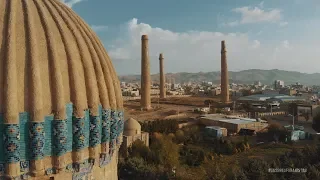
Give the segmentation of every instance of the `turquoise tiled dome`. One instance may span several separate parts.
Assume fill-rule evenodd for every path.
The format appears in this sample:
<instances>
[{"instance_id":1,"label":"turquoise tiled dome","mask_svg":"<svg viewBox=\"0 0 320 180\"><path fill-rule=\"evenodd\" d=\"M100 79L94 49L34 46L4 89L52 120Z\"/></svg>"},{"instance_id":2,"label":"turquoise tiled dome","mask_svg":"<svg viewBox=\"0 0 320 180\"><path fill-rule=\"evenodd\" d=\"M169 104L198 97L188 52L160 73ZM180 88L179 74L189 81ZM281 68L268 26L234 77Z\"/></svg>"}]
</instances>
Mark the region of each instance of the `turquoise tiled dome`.
<instances>
[{"instance_id":1,"label":"turquoise tiled dome","mask_svg":"<svg viewBox=\"0 0 320 180\"><path fill-rule=\"evenodd\" d=\"M57 0L2 0L0 4L0 40L1 44L0 53L0 176L19 177L46 176L71 170L76 175L75 179L80 178L79 173L85 173L81 166L90 167L96 165L101 167L108 163L121 142L121 136L123 129L123 105L119 81L111 61L100 40L87 24L69 8Z\"/></svg>"}]
</instances>

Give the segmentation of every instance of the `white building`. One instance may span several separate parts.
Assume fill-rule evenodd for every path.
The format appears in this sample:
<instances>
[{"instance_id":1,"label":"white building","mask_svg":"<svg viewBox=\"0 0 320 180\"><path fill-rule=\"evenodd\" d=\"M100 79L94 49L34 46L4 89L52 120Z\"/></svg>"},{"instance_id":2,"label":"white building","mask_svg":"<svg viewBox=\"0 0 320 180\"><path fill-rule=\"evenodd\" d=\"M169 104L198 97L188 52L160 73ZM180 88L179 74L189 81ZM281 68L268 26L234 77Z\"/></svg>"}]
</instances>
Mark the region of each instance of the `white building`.
<instances>
[{"instance_id":1,"label":"white building","mask_svg":"<svg viewBox=\"0 0 320 180\"><path fill-rule=\"evenodd\" d=\"M284 81L280 80L276 80L274 84L275 88L274 86L275 89L279 89L284 87Z\"/></svg>"}]
</instances>

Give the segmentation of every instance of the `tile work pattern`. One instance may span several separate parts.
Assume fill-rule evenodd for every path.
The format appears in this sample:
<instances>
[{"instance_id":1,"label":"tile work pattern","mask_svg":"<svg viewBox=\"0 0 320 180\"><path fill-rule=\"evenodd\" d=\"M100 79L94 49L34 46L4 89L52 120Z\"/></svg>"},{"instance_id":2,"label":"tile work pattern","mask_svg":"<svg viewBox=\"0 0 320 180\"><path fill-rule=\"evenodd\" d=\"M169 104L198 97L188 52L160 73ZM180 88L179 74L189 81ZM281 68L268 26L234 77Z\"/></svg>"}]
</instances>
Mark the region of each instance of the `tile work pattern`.
<instances>
[{"instance_id":1,"label":"tile work pattern","mask_svg":"<svg viewBox=\"0 0 320 180\"><path fill-rule=\"evenodd\" d=\"M110 138L110 150L113 152L115 148L118 131L118 119L117 115L118 115L116 111L114 110L112 110L111 113L111 123L110 134L111 132L110 136L111 140Z\"/></svg>"},{"instance_id":2,"label":"tile work pattern","mask_svg":"<svg viewBox=\"0 0 320 180\"><path fill-rule=\"evenodd\" d=\"M73 104L66 104L66 112L67 118L64 120L55 120L53 115L44 117L44 122L31 122L29 114L25 112L19 114L19 124L4 124L3 114L0 114L0 179L4 175L6 163L15 163L20 162L20 168L21 176L15 178L20 179L27 179L29 175L30 164L30 160L36 160L44 158L46 156L60 156L72 151L78 151L90 147L94 147L102 143L109 143L110 149L109 153L105 154L101 154L100 161L95 163L102 167L109 163L117 146L116 145L120 143L119 137L123 131L124 119L122 111L117 111L108 109L104 109L99 105L99 116L91 116L89 110L85 110L85 117L81 118L76 118L73 114ZM65 171L72 172L74 173L73 180L79 180L82 178L86 178L88 173L91 172L93 165L95 164L94 160L86 160L82 163L78 164L70 164L66 166ZM48 175L56 173L54 168L46 168L46 174Z\"/></svg>"},{"instance_id":3,"label":"tile work pattern","mask_svg":"<svg viewBox=\"0 0 320 180\"><path fill-rule=\"evenodd\" d=\"M102 143L110 142L110 135L111 119L111 110L102 110Z\"/></svg>"},{"instance_id":4,"label":"tile work pattern","mask_svg":"<svg viewBox=\"0 0 320 180\"><path fill-rule=\"evenodd\" d=\"M68 146L67 148L68 142L68 127L67 120L54 120L53 123L53 137L52 135L53 143L53 147L52 145L53 151L53 155L58 156L60 156L68 152Z\"/></svg>"},{"instance_id":5,"label":"tile work pattern","mask_svg":"<svg viewBox=\"0 0 320 180\"><path fill-rule=\"evenodd\" d=\"M101 144L101 132L102 130L101 125L101 121L99 116L90 116L90 129L89 142L89 146L91 147L95 147L100 144Z\"/></svg>"},{"instance_id":6,"label":"tile work pattern","mask_svg":"<svg viewBox=\"0 0 320 180\"><path fill-rule=\"evenodd\" d=\"M45 139L45 135L44 122L31 122L30 125L30 133L29 135L31 140L30 144L31 154L31 159L34 160L38 160L43 158L44 156Z\"/></svg>"},{"instance_id":7,"label":"tile work pattern","mask_svg":"<svg viewBox=\"0 0 320 180\"><path fill-rule=\"evenodd\" d=\"M90 137L86 136L86 123L87 123L85 118L78 118L74 117L73 120L73 148L75 151L79 151L89 146L86 146L87 142L89 138Z\"/></svg>"},{"instance_id":8,"label":"tile work pattern","mask_svg":"<svg viewBox=\"0 0 320 180\"><path fill-rule=\"evenodd\" d=\"M4 130L3 134L4 144L4 151L5 161L9 163L15 163L20 161L20 129L18 124L4 124Z\"/></svg>"}]
</instances>

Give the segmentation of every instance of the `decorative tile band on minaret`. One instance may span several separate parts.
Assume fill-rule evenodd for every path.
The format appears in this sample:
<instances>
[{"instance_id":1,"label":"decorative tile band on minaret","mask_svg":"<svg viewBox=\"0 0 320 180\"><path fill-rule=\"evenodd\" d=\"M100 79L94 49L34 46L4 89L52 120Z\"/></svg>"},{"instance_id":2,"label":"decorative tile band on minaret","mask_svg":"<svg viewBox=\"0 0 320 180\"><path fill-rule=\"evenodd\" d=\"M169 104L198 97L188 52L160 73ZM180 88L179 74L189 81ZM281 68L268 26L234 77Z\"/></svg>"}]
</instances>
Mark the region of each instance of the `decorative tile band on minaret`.
<instances>
[{"instance_id":1,"label":"decorative tile band on minaret","mask_svg":"<svg viewBox=\"0 0 320 180\"><path fill-rule=\"evenodd\" d=\"M148 36L146 35L142 35L141 42L141 107L143 110L147 110L151 109L151 101L150 92L151 86L150 67L148 42Z\"/></svg>"},{"instance_id":2,"label":"decorative tile band on minaret","mask_svg":"<svg viewBox=\"0 0 320 180\"><path fill-rule=\"evenodd\" d=\"M164 66L163 61L164 57L163 59L163 55L162 52L159 56L159 60L160 74L160 98L164 98L166 97L165 82Z\"/></svg>"},{"instance_id":3,"label":"decorative tile band on minaret","mask_svg":"<svg viewBox=\"0 0 320 180\"><path fill-rule=\"evenodd\" d=\"M221 99L222 103L228 103L229 101L229 81L228 72L227 61L226 50L225 41L221 41Z\"/></svg>"}]
</instances>

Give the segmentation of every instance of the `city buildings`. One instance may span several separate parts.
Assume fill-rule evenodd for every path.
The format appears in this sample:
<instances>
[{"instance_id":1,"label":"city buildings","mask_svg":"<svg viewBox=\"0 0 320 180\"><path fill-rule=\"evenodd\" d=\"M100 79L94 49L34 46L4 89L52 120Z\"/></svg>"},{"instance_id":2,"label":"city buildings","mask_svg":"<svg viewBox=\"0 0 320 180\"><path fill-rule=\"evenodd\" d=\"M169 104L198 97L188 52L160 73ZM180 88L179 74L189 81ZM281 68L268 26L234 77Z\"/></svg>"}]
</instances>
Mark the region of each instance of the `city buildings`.
<instances>
[{"instance_id":1,"label":"city buildings","mask_svg":"<svg viewBox=\"0 0 320 180\"><path fill-rule=\"evenodd\" d=\"M280 80L275 80L274 85L274 89L280 89L284 87L284 81Z\"/></svg>"},{"instance_id":2,"label":"city buildings","mask_svg":"<svg viewBox=\"0 0 320 180\"><path fill-rule=\"evenodd\" d=\"M228 133L238 133L242 128L245 129L251 129L257 131L261 130L267 127L269 125L268 124L264 122L258 121L255 119L244 118L219 114L206 114L208 115L203 115L199 120L201 124L208 126L216 126L224 128L226 128Z\"/></svg>"}]
</instances>

